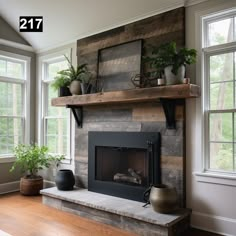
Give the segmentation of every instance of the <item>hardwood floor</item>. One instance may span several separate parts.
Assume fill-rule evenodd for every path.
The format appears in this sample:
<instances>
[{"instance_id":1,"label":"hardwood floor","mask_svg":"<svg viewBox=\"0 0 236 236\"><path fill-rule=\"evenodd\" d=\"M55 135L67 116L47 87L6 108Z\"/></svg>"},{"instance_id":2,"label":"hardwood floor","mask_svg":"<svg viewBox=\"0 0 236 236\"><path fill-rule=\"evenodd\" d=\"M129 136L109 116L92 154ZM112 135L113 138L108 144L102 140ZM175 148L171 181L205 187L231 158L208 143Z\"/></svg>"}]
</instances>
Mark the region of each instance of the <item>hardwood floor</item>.
<instances>
[{"instance_id":1,"label":"hardwood floor","mask_svg":"<svg viewBox=\"0 0 236 236\"><path fill-rule=\"evenodd\" d=\"M106 225L68 213L46 206L41 203L41 196L31 197L27 197L23 196L18 193L11 193L13 194L1 195L0 198L0 229L14 236L136 236L134 234ZM218 235L192 229L184 235L182 236L216 236Z\"/></svg>"}]
</instances>

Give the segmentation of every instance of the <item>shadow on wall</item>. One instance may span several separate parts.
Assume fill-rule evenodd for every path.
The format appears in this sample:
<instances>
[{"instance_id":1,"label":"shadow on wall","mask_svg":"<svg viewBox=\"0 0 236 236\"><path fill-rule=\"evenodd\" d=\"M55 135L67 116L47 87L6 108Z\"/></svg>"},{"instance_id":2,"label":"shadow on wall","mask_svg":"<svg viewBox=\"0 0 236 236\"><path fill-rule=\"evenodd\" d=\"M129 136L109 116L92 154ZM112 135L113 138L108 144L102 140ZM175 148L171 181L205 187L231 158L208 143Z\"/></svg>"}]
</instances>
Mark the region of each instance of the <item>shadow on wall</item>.
<instances>
[{"instance_id":1,"label":"shadow on wall","mask_svg":"<svg viewBox=\"0 0 236 236\"><path fill-rule=\"evenodd\" d=\"M212 216L213 215L214 215L213 209L207 204L206 205L205 201L200 198L200 195L199 198L194 197L193 202L195 203L196 207L196 209L204 209L204 212L207 212L207 214L202 213L193 211L192 213L191 220L191 225L194 227L198 228L200 224L201 228L202 229L208 229L209 227L209 221L211 225L210 228L214 229L218 232L220 232L222 231L217 223ZM210 218L207 220L206 222L206 218Z\"/></svg>"}]
</instances>

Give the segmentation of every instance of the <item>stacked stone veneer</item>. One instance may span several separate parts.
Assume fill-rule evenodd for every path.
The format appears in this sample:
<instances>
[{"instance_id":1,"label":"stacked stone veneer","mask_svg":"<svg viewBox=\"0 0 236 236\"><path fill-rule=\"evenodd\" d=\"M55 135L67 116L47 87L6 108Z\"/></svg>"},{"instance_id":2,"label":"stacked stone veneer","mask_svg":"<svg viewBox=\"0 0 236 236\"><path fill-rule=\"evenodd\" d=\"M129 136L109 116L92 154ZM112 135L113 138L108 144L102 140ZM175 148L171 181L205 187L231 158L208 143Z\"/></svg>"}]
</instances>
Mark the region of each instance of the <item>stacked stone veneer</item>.
<instances>
[{"instance_id":1,"label":"stacked stone veneer","mask_svg":"<svg viewBox=\"0 0 236 236\"><path fill-rule=\"evenodd\" d=\"M75 174L79 185L87 188L88 182L88 131L122 131L126 132L130 131L143 132L161 132L161 175L162 183L176 187L180 201L180 206L185 206L185 164L184 145L185 141L184 134L184 127L185 107L183 103L176 107L176 116L177 126L175 130L171 130L166 128L165 116L162 107L159 103L144 103L140 104L124 104L113 106L107 105L84 107L83 129L76 128L75 135Z\"/></svg>"}]
</instances>

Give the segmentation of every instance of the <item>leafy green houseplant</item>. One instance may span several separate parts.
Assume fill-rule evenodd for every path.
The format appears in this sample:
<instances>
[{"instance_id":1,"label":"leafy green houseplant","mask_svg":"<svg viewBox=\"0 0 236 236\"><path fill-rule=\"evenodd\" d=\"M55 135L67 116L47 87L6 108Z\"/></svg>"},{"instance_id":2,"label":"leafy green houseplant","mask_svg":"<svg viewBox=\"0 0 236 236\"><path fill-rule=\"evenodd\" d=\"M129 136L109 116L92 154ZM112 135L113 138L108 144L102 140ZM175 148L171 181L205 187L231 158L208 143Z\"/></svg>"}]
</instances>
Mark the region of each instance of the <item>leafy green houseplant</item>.
<instances>
[{"instance_id":1,"label":"leafy green houseplant","mask_svg":"<svg viewBox=\"0 0 236 236\"><path fill-rule=\"evenodd\" d=\"M56 76L51 84L51 86L56 92L58 89L59 93L59 96L70 96L71 94L69 90L69 86L71 82L71 81L68 77L64 75L64 70L60 70L62 71L57 72L57 76Z\"/></svg>"},{"instance_id":2,"label":"leafy green houseplant","mask_svg":"<svg viewBox=\"0 0 236 236\"><path fill-rule=\"evenodd\" d=\"M61 87L69 87L70 89L71 94L77 94L77 95L81 93L81 89L80 84L81 83L87 78L89 77L89 73L87 68L87 64L76 65L78 66L76 67L74 67L68 57L64 55L68 63L68 68L60 71L57 74L57 75L51 85L53 88L57 90L58 89Z\"/></svg>"},{"instance_id":3,"label":"leafy green houseplant","mask_svg":"<svg viewBox=\"0 0 236 236\"><path fill-rule=\"evenodd\" d=\"M87 64L76 65L78 66L76 67L74 67L69 59L65 56L68 62L69 68L63 71L63 75L67 77L70 81L70 91L72 94L73 95L77 95L81 94L81 83L83 82L84 78L86 78L89 73L87 68Z\"/></svg>"},{"instance_id":4,"label":"leafy green houseplant","mask_svg":"<svg viewBox=\"0 0 236 236\"><path fill-rule=\"evenodd\" d=\"M14 148L14 152L16 159L10 171L14 171L18 167L25 176L21 178L20 185L20 192L24 195L35 195L39 194L39 192L43 187L43 179L39 174L38 176L38 171L49 167L53 163L59 164L58 163L65 158L63 155L59 156L53 156L48 154L48 148L45 146L39 146L35 144L29 145L20 144Z\"/></svg>"},{"instance_id":5,"label":"leafy green houseplant","mask_svg":"<svg viewBox=\"0 0 236 236\"><path fill-rule=\"evenodd\" d=\"M196 58L197 52L195 49L181 48L178 51L175 42L169 42L171 43L167 43L163 44L158 47L153 47L151 56L146 58L146 62L150 63L150 68L154 68L160 73L164 73L166 79L167 85L172 84L181 83L183 78L184 78L185 72L185 66L188 65L192 64L196 62Z\"/></svg>"}]
</instances>

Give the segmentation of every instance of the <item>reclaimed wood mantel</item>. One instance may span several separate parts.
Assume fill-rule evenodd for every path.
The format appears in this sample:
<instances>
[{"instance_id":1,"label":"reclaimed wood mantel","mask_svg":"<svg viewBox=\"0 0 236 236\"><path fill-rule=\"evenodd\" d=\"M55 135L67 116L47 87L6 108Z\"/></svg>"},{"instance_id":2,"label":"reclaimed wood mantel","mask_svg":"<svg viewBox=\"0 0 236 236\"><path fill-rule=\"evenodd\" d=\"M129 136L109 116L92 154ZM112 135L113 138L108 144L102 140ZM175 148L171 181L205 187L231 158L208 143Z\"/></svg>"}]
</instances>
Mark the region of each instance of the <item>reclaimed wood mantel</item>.
<instances>
[{"instance_id":1,"label":"reclaimed wood mantel","mask_svg":"<svg viewBox=\"0 0 236 236\"><path fill-rule=\"evenodd\" d=\"M178 99L195 98L200 96L200 87L196 85L190 84L178 84L180 85L163 86L159 87L143 88L119 91L103 92L93 94L77 95L62 97L54 98L50 101L52 106L64 106L71 109L75 118L78 127L82 128L83 114L83 106L97 105L110 104L125 103L146 102L151 102L160 100L162 104L166 118L166 122L167 128L172 129L176 129L175 118L175 100Z\"/></svg>"},{"instance_id":2,"label":"reclaimed wood mantel","mask_svg":"<svg viewBox=\"0 0 236 236\"><path fill-rule=\"evenodd\" d=\"M54 98L50 101L52 106L65 106L72 105L81 106L98 105L107 104L124 103L145 102L152 101L156 101L160 98L171 99L181 99L199 97L200 95L200 87L196 85L190 84L181 84L179 85L163 86L159 87L143 88L139 88L130 90L116 91L96 93L94 94L78 95L63 97Z\"/></svg>"}]
</instances>

